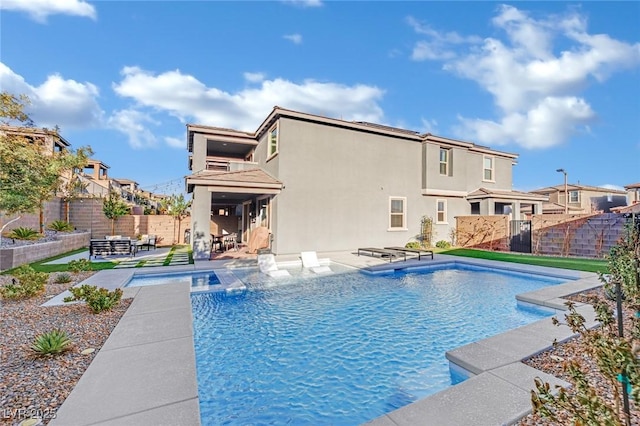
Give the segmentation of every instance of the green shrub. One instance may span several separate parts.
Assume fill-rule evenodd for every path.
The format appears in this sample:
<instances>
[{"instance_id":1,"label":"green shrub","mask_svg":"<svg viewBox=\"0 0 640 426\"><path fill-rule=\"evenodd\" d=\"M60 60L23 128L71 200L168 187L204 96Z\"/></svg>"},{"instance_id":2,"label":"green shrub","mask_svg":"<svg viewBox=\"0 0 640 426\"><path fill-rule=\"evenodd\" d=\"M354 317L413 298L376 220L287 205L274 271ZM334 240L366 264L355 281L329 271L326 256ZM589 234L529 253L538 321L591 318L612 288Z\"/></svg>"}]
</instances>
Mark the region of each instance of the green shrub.
<instances>
[{"instance_id":1,"label":"green shrub","mask_svg":"<svg viewBox=\"0 0 640 426\"><path fill-rule=\"evenodd\" d=\"M31 346L31 349L40 355L58 354L67 350L72 342L66 332L55 328L54 330L38 335Z\"/></svg>"},{"instance_id":2,"label":"green shrub","mask_svg":"<svg viewBox=\"0 0 640 426\"><path fill-rule=\"evenodd\" d=\"M419 242L415 241L410 241L412 242L408 242L405 246L405 248L414 249L420 249L421 247Z\"/></svg>"},{"instance_id":3,"label":"green shrub","mask_svg":"<svg viewBox=\"0 0 640 426\"><path fill-rule=\"evenodd\" d=\"M73 231L74 227L69 223L65 221L59 220L57 220L52 222L48 225L48 229L53 230L59 232L66 232Z\"/></svg>"},{"instance_id":4,"label":"green shrub","mask_svg":"<svg viewBox=\"0 0 640 426\"><path fill-rule=\"evenodd\" d=\"M77 273L85 271L91 271L92 269L90 260L82 258L82 259L73 260L68 263L68 269L72 272Z\"/></svg>"},{"instance_id":5,"label":"green shrub","mask_svg":"<svg viewBox=\"0 0 640 426\"><path fill-rule=\"evenodd\" d=\"M28 298L44 292L45 284L48 279L48 274L43 272L37 272L28 265L24 265L15 269L12 274L15 278L11 281L13 282L0 287L0 294L3 298L12 299L17 299Z\"/></svg>"},{"instance_id":6,"label":"green shrub","mask_svg":"<svg viewBox=\"0 0 640 426\"><path fill-rule=\"evenodd\" d=\"M54 282L56 284L61 284L68 283L72 281L72 279L71 275L65 272L59 274L55 277Z\"/></svg>"},{"instance_id":7,"label":"green shrub","mask_svg":"<svg viewBox=\"0 0 640 426\"><path fill-rule=\"evenodd\" d=\"M105 310L109 310L118 304L122 296L122 290L118 288L110 292L106 289L85 284L79 287L73 287L68 290L74 295L64 299L65 302L79 301L84 300L91 309L93 313L98 313Z\"/></svg>"},{"instance_id":8,"label":"green shrub","mask_svg":"<svg viewBox=\"0 0 640 426\"><path fill-rule=\"evenodd\" d=\"M30 240L34 240L39 238L42 236L36 230L32 228L23 227L19 227L14 229L9 233L8 237L13 239Z\"/></svg>"},{"instance_id":9,"label":"green shrub","mask_svg":"<svg viewBox=\"0 0 640 426\"><path fill-rule=\"evenodd\" d=\"M449 242L444 240L437 241L435 246L438 248L444 249L448 249L452 246L451 245Z\"/></svg>"}]
</instances>

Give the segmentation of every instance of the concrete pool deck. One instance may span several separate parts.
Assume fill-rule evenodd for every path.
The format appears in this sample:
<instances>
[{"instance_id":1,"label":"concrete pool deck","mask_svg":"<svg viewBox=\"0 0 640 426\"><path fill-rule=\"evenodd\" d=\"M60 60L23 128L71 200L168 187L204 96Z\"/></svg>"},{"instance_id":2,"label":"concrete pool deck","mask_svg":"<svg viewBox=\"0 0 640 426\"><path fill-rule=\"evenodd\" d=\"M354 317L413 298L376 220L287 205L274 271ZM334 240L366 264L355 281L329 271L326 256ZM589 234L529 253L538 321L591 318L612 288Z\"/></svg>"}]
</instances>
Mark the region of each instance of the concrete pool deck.
<instances>
[{"instance_id":1,"label":"concrete pool deck","mask_svg":"<svg viewBox=\"0 0 640 426\"><path fill-rule=\"evenodd\" d=\"M59 410L51 425L199 425L200 420L189 284L182 284L124 288L124 296L135 299ZM568 385L560 380L527 366L520 361L551 347L553 340L563 341L573 336L567 326L554 327L548 318L525 326L451 350L445 354L454 367L465 370L472 377L459 384L384 415L367 423L376 426L431 425L501 425L514 423L531 411L530 394L535 376L553 384ZM549 307L560 314L565 310L563 296L601 286L596 274L517 264L441 255L436 254L434 260L429 259L394 262L347 252L319 253L320 258L377 273L400 268L425 266L453 262L482 266L506 268L522 272L557 275L576 280L517 296L518 301ZM134 275L159 274L200 271L223 271L239 267L256 266L255 260L233 260L201 261L191 265L101 271L83 282L112 289L124 286ZM588 326L595 326L593 311L589 305L579 305L578 310L586 317ZM276 256L279 263L291 266L299 262L298 256ZM58 304L51 299L47 304Z\"/></svg>"}]
</instances>

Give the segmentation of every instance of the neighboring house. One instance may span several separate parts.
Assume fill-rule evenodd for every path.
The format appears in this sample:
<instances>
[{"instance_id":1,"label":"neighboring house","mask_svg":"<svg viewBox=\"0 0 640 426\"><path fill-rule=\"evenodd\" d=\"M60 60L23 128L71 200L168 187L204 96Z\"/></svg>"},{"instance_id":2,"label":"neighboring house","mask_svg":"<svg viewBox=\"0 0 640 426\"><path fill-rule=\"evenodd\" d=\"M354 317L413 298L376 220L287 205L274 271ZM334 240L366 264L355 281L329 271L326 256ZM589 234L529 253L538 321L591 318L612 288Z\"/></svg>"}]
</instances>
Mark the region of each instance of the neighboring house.
<instances>
[{"instance_id":1,"label":"neighboring house","mask_svg":"<svg viewBox=\"0 0 640 426\"><path fill-rule=\"evenodd\" d=\"M88 162L80 176L81 180L85 185L85 195L93 197L106 197L109 195L110 185L110 179L108 176L108 170L110 167L101 161L93 159L89 159Z\"/></svg>"},{"instance_id":2,"label":"neighboring house","mask_svg":"<svg viewBox=\"0 0 640 426\"><path fill-rule=\"evenodd\" d=\"M627 205L625 206L615 207L611 209L612 212L619 213L640 213L640 183L637 183L624 186L626 191L626 195Z\"/></svg>"},{"instance_id":3,"label":"neighboring house","mask_svg":"<svg viewBox=\"0 0 640 426\"><path fill-rule=\"evenodd\" d=\"M186 177L187 191L193 194L191 233L195 259L208 259L212 241L211 222L224 232L236 233L246 243L253 228L263 225L269 228L273 235L272 250L276 253L295 253L305 250L328 251L353 249L357 247L403 245L419 236L421 219L425 215L433 219L433 241L448 240L457 215L517 213L524 203L540 214L545 196L511 191L512 171L517 155L447 138L363 122L350 122L275 107L254 133L197 125L187 125L187 143L189 154L189 167L194 173Z\"/></svg>"},{"instance_id":4,"label":"neighboring house","mask_svg":"<svg viewBox=\"0 0 640 426\"><path fill-rule=\"evenodd\" d=\"M627 193L627 206L630 206L635 204L640 203L640 183L634 183L636 184L632 184L624 186L625 189Z\"/></svg>"},{"instance_id":5,"label":"neighboring house","mask_svg":"<svg viewBox=\"0 0 640 426\"><path fill-rule=\"evenodd\" d=\"M25 127L2 125L0 127L0 132L6 134L11 134L21 136L35 143L39 143L42 148L42 152L49 153L60 152L69 148L72 145L55 130L50 130L45 128Z\"/></svg>"},{"instance_id":6,"label":"neighboring house","mask_svg":"<svg viewBox=\"0 0 640 426\"><path fill-rule=\"evenodd\" d=\"M533 190L530 192L532 193L548 196L550 202L543 204L543 214L564 214L566 205L569 214L586 214L603 212L608 213L614 207L626 205L626 191L576 184L567 184L566 193L564 184L557 185Z\"/></svg>"}]
</instances>

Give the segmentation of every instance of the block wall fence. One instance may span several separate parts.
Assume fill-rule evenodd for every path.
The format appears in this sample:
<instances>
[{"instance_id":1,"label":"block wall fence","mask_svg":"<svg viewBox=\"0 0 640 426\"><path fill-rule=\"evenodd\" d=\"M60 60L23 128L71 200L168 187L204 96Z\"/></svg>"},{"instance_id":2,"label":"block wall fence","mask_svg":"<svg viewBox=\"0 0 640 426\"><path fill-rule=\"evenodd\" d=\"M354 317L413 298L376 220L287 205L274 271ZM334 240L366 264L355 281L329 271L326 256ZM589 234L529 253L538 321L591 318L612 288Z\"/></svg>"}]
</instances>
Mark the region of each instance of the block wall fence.
<instances>
[{"instance_id":1,"label":"block wall fence","mask_svg":"<svg viewBox=\"0 0 640 426\"><path fill-rule=\"evenodd\" d=\"M539 255L568 256L594 258L604 258L610 250L624 234L628 219L624 218L622 214L610 213L602 214L571 214L535 215L531 216L532 240L532 253ZM505 251L509 251L509 216L505 215L487 216L460 216L456 218L456 232L457 244L463 247Z\"/></svg>"},{"instance_id":2,"label":"block wall fence","mask_svg":"<svg viewBox=\"0 0 640 426\"><path fill-rule=\"evenodd\" d=\"M134 238L142 234L153 234L158 236L158 245L163 246L185 243L185 230L191 229L191 217L184 218L180 223L171 216L167 215L127 215L119 218L114 222L112 232L112 221L106 218L102 210L103 200L99 198L84 198L71 201L69 205L69 213L70 223L78 230L87 230L91 238L103 238L108 235L120 235ZM215 235L238 232L240 228L240 216L212 216L210 224L211 234ZM45 226L56 220L64 220L64 202L57 198L45 204ZM20 219L5 228L4 235L18 227L38 228L38 213L22 214ZM3 216L0 225L1 226L19 215Z\"/></svg>"}]
</instances>

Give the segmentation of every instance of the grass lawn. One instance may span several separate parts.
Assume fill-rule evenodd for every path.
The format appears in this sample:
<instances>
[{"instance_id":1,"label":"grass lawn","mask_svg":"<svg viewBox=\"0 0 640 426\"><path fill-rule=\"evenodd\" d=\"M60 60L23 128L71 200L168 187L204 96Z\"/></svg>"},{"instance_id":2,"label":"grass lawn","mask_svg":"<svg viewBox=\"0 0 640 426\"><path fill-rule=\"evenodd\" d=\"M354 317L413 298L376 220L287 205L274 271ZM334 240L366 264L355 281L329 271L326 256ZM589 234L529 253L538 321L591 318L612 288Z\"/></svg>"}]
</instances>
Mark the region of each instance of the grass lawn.
<instances>
[{"instance_id":1,"label":"grass lawn","mask_svg":"<svg viewBox=\"0 0 640 426\"><path fill-rule=\"evenodd\" d=\"M79 249L64 253L56 256L31 263L30 265L35 271L48 273L55 272L70 272L68 264L53 264L45 265L45 263L79 253L88 250L85 248ZM118 262L90 262L90 270L97 271L115 268L118 264ZM168 266L176 250L179 246L173 246L167 255L162 266ZM189 260L192 265L193 262L192 251L189 248ZM140 264L136 265L136 267L143 267L147 260L141 260ZM8 270L1 273L5 274L11 274L12 270Z\"/></svg>"},{"instance_id":2,"label":"grass lawn","mask_svg":"<svg viewBox=\"0 0 640 426\"><path fill-rule=\"evenodd\" d=\"M608 272L607 260L556 257L538 256L489 251L472 249L455 248L453 249L439 251L440 253L450 255L508 262L528 264L542 266L576 270L588 272Z\"/></svg>"}]
</instances>

